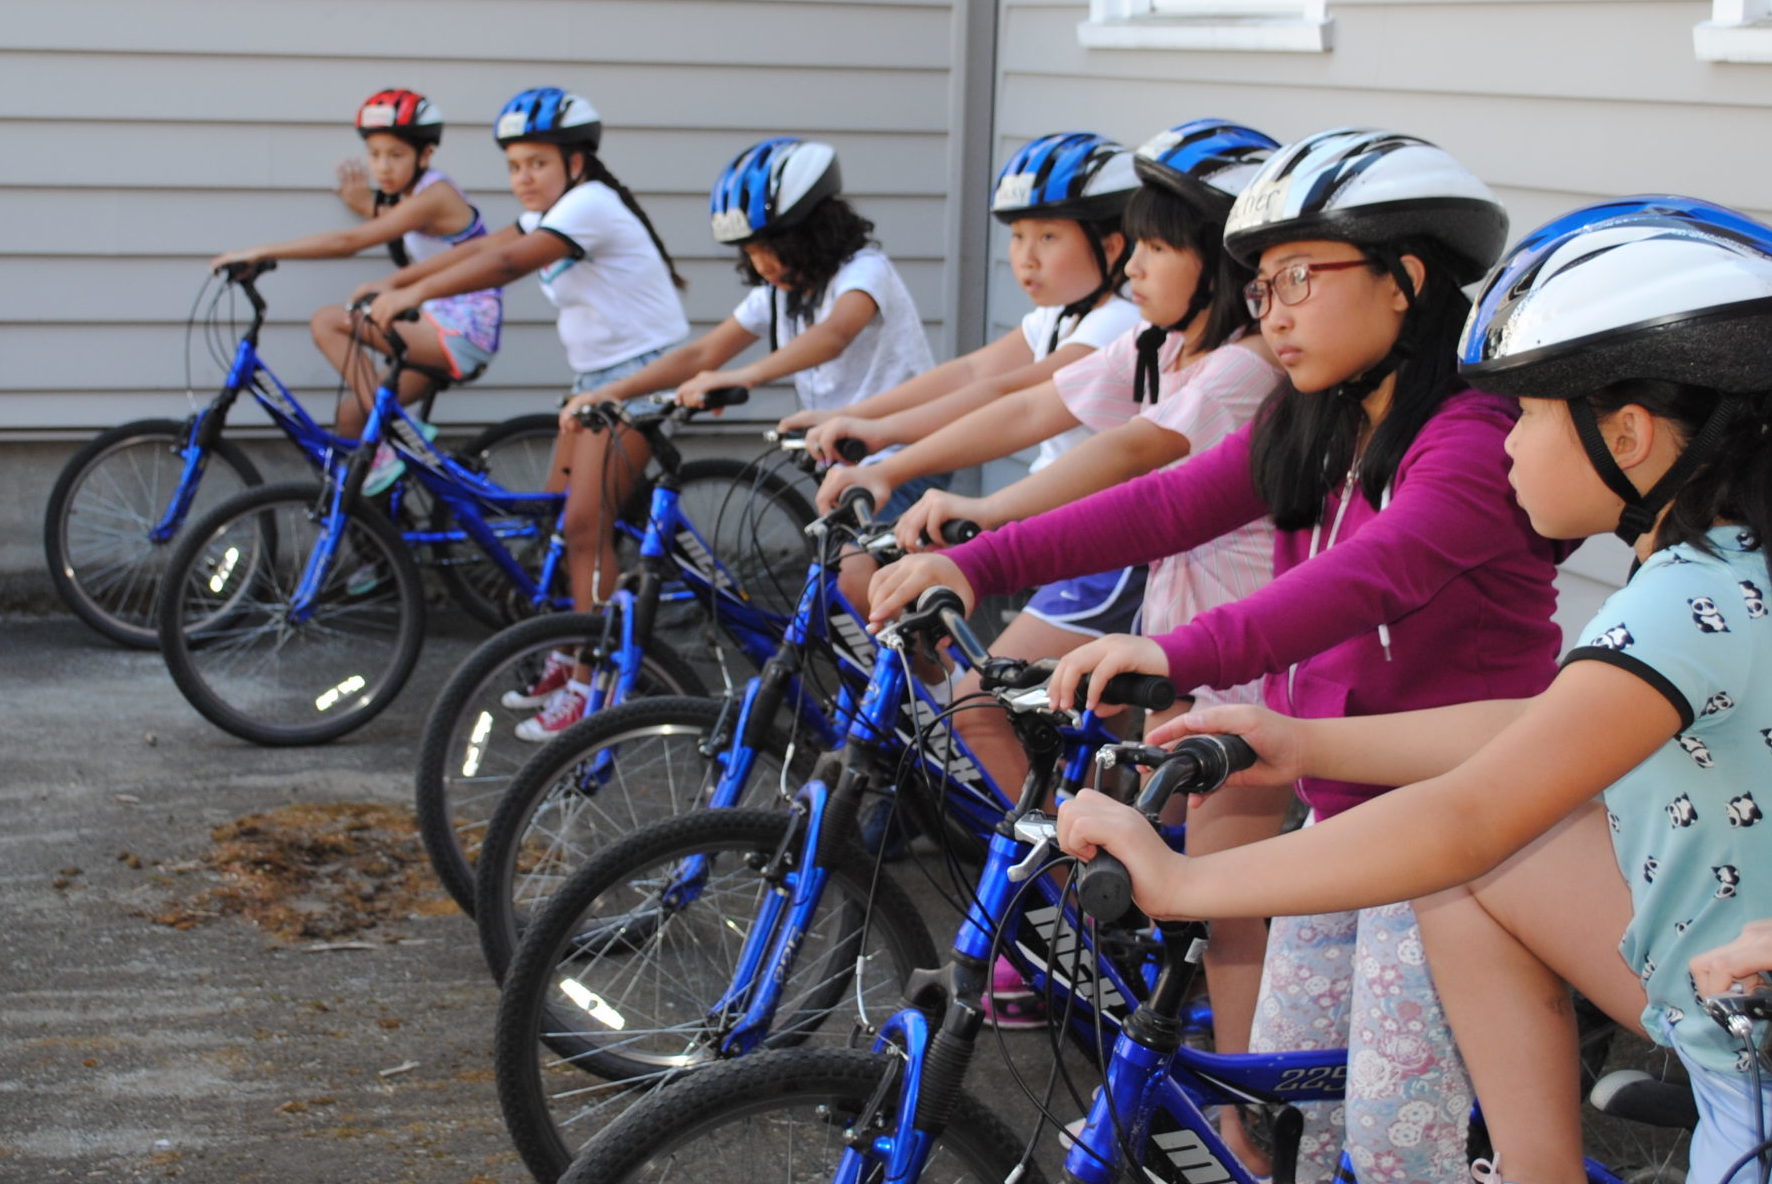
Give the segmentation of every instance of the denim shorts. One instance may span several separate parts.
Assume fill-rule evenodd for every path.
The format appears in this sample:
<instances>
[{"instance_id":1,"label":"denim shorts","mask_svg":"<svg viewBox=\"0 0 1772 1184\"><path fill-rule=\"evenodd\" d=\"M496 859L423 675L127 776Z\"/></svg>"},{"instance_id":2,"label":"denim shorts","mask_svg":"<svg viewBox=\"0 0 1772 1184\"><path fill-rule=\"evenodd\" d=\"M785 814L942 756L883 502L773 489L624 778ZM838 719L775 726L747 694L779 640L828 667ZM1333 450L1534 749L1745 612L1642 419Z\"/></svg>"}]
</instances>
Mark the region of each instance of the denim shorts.
<instances>
[{"instance_id":1,"label":"denim shorts","mask_svg":"<svg viewBox=\"0 0 1772 1184\"><path fill-rule=\"evenodd\" d=\"M1736 1160L1758 1144L1749 1077L1746 1073L1708 1069L1695 1063L1676 1047L1691 1079L1693 1095L1700 1119L1689 1148L1687 1179L1697 1184L1723 1184L1722 1175ZM1751 1158L1726 1184L1754 1184L1759 1178L1758 1162ZM1757 1103L1772 1130L1772 1081L1768 1083ZM1772 1071L1763 1075L1772 1079Z\"/></svg>"},{"instance_id":2,"label":"denim shorts","mask_svg":"<svg viewBox=\"0 0 1772 1184\"><path fill-rule=\"evenodd\" d=\"M1142 565L1050 583L1036 590L1024 610L1037 618L1070 632L1096 637L1112 633L1136 633L1142 605L1147 569Z\"/></svg>"},{"instance_id":3,"label":"denim shorts","mask_svg":"<svg viewBox=\"0 0 1772 1184\"><path fill-rule=\"evenodd\" d=\"M676 346L672 345L648 351L612 365L576 374L573 389L574 394L588 392L634 374Z\"/></svg>"}]
</instances>

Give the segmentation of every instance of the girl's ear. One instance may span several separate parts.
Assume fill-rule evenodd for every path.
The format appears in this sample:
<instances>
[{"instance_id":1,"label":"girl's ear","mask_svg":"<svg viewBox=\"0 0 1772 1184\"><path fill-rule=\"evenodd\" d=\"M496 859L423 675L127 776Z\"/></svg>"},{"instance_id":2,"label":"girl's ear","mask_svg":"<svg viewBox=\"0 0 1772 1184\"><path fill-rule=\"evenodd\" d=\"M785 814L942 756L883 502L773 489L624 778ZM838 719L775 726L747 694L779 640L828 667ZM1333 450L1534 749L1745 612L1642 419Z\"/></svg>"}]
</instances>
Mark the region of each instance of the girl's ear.
<instances>
[{"instance_id":1,"label":"girl's ear","mask_svg":"<svg viewBox=\"0 0 1772 1184\"><path fill-rule=\"evenodd\" d=\"M435 144L426 144L419 151L417 158L416 171L420 176L427 169L437 147Z\"/></svg>"},{"instance_id":2,"label":"girl's ear","mask_svg":"<svg viewBox=\"0 0 1772 1184\"><path fill-rule=\"evenodd\" d=\"M1665 425L1657 422L1650 412L1639 404L1626 404L1601 421L1601 431L1609 449L1620 468L1626 471L1644 463L1650 457L1657 433L1667 430Z\"/></svg>"},{"instance_id":3,"label":"girl's ear","mask_svg":"<svg viewBox=\"0 0 1772 1184\"><path fill-rule=\"evenodd\" d=\"M1413 291L1409 295L1418 297L1424 289L1427 271L1426 265L1419 257L1409 254L1405 254L1400 257L1400 262L1411 283ZM1397 297L1396 311L1407 312L1409 299L1399 290Z\"/></svg>"},{"instance_id":4,"label":"girl's ear","mask_svg":"<svg viewBox=\"0 0 1772 1184\"><path fill-rule=\"evenodd\" d=\"M1125 262L1123 257L1126 253L1127 239L1123 232L1115 231L1103 235L1101 241L1103 252L1111 269L1116 261ZM1104 282L1108 277L1103 276Z\"/></svg>"}]
</instances>

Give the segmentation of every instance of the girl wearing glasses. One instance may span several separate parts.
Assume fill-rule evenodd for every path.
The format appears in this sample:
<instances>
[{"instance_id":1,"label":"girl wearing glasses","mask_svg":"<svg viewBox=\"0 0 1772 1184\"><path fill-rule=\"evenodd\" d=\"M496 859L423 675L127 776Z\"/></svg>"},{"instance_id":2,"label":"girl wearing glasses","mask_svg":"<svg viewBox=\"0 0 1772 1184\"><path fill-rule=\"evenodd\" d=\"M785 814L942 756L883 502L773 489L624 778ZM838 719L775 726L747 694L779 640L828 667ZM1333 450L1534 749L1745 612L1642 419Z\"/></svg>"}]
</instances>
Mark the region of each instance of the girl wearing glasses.
<instances>
[{"instance_id":1,"label":"girl wearing glasses","mask_svg":"<svg viewBox=\"0 0 1772 1184\"><path fill-rule=\"evenodd\" d=\"M1557 547L1536 535L1512 496L1502 444L1517 412L1511 401L1465 389L1455 370L1456 339L1469 305L1459 287L1480 277L1503 249L1508 219L1488 188L1437 146L1397 133L1342 129L1313 135L1276 153L1239 197L1227 223L1226 250L1258 269L1244 294L1291 386L1246 427L1178 468L1143 477L941 554L914 557L881 571L871 590L876 619L885 620L930 584L951 585L966 598L1194 548L1267 513L1275 522L1274 581L1241 601L1207 610L1162 636L1100 638L1062 659L1050 689L1061 702L1088 673L1092 696L1110 675L1129 670L1168 675L1180 687L1226 687L1262 675L1268 706L1304 718L1367 715L1540 692L1553 678L1560 633L1551 620ZM1309 1106L1300 1180L1328 1180L1343 1144L1362 1182L1462 1179L1470 1090L1427 973L1412 909L1403 905L1273 920L1251 1045L1256 1050L1348 1046L1350 1064L1344 1115ZM1318 821L1385 792L1386 786L1302 777L1296 786Z\"/></svg>"}]
</instances>

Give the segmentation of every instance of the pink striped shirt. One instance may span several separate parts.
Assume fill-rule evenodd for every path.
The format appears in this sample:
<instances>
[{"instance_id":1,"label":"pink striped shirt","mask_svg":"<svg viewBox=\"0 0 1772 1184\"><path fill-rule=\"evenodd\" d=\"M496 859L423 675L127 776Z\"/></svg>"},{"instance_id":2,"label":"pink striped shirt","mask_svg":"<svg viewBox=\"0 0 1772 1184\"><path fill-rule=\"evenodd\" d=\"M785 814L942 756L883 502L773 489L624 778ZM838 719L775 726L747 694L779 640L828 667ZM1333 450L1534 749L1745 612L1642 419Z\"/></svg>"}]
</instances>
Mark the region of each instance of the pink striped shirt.
<instances>
[{"instance_id":1,"label":"pink striped shirt","mask_svg":"<svg viewBox=\"0 0 1772 1184\"><path fill-rule=\"evenodd\" d=\"M1155 406L1132 403L1136 361L1136 338L1143 325L1056 373L1053 380L1070 413L1095 431L1109 430L1139 416L1190 441L1190 457L1210 449L1250 420L1267 398L1286 385L1284 370L1241 342L1242 333L1181 369L1174 368L1184 346L1181 334L1170 334L1159 351L1158 400ZM1271 521L1263 516L1191 550L1159 559L1150 565L1141 629L1151 636L1172 632L1204 610L1243 599L1272 580L1273 530ZM1260 681L1256 680L1224 690L1196 689L1193 694L1202 702L1260 702ZM1185 457L1167 468L1188 463Z\"/></svg>"}]
</instances>

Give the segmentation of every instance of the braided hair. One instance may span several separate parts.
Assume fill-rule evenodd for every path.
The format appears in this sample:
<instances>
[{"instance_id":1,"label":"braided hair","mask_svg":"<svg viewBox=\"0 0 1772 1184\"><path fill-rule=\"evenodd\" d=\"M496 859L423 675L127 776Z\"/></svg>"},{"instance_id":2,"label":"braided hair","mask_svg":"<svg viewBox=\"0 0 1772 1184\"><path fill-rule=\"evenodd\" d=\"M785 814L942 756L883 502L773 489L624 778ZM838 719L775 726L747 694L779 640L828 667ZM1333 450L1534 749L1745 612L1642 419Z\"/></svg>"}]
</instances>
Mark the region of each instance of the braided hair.
<instances>
[{"instance_id":1,"label":"braided hair","mask_svg":"<svg viewBox=\"0 0 1772 1184\"><path fill-rule=\"evenodd\" d=\"M568 170L568 188L589 181L601 182L615 192L625 206L640 222L647 232L666 267L675 288L682 290L687 288L688 282L677 270L674 260L654 226L634 195L617 179L596 153L580 148L563 148ZM582 159L583 175L574 175L571 164L573 155Z\"/></svg>"}]
</instances>

